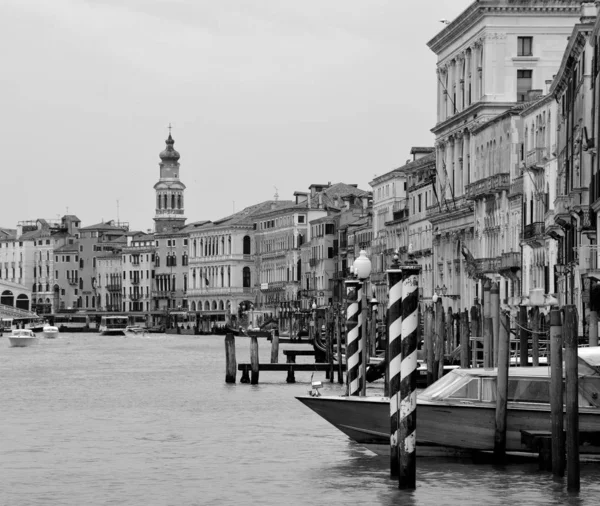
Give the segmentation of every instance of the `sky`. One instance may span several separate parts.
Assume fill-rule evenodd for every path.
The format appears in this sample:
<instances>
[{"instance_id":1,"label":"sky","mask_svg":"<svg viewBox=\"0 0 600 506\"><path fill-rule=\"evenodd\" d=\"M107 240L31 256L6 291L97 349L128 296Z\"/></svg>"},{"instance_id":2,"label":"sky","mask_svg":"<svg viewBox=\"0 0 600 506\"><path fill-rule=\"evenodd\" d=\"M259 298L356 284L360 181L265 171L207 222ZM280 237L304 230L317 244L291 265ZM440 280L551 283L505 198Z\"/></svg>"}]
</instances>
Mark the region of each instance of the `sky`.
<instances>
[{"instance_id":1,"label":"sky","mask_svg":"<svg viewBox=\"0 0 600 506\"><path fill-rule=\"evenodd\" d=\"M370 191L370 180L406 163L412 146L432 146L436 107L436 57L425 44L443 28L442 19L452 20L472 2L468 0L303 0L1 0L0 5L0 42L3 52L0 76L0 135L4 164L0 202L0 227L15 228L19 221L58 218L68 213L77 215L85 226L112 219L129 223L132 230L152 230L155 207L154 184L159 180L159 153L164 149L170 123L181 165L180 178L186 187L185 214L189 222L218 219L249 206L269 199L292 200L294 191L308 191L309 185L345 182Z\"/></svg>"}]
</instances>

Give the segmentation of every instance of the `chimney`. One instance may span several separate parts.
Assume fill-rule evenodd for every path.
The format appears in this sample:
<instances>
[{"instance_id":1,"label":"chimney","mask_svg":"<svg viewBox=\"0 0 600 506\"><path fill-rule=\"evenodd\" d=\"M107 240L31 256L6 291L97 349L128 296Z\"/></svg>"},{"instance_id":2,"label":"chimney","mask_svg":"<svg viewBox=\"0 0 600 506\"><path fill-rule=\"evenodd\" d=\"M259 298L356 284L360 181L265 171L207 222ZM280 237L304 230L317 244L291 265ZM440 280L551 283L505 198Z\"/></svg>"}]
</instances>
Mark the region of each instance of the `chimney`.
<instances>
[{"instance_id":1,"label":"chimney","mask_svg":"<svg viewBox=\"0 0 600 506\"><path fill-rule=\"evenodd\" d=\"M362 199L362 204L363 210L366 210L368 206L368 200L367 196L363 196Z\"/></svg>"},{"instance_id":2,"label":"chimney","mask_svg":"<svg viewBox=\"0 0 600 506\"><path fill-rule=\"evenodd\" d=\"M582 2L581 4L580 19L580 23L584 24L589 23L594 23L597 15L597 10L595 2Z\"/></svg>"},{"instance_id":3,"label":"chimney","mask_svg":"<svg viewBox=\"0 0 600 506\"><path fill-rule=\"evenodd\" d=\"M321 209L323 208L323 203L322 194L321 191L318 195L318 208Z\"/></svg>"}]
</instances>

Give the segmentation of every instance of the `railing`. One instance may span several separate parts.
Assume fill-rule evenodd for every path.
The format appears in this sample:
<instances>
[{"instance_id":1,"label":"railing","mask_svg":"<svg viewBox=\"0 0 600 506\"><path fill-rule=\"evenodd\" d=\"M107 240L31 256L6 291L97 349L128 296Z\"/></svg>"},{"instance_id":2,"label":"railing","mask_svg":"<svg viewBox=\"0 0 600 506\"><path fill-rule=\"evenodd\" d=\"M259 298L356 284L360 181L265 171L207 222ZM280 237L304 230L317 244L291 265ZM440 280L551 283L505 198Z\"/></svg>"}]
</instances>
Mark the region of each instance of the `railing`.
<instances>
[{"instance_id":1,"label":"railing","mask_svg":"<svg viewBox=\"0 0 600 506\"><path fill-rule=\"evenodd\" d=\"M309 264L312 268L313 267L317 265L317 259L315 258L310 258L309 260Z\"/></svg>"},{"instance_id":2,"label":"railing","mask_svg":"<svg viewBox=\"0 0 600 506\"><path fill-rule=\"evenodd\" d=\"M510 184L510 173L499 173L467 185L465 191L465 195L467 199L472 200L482 196L490 195L501 192L503 190L509 190Z\"/></svg>"},{"instance_id":3,"label":"railing","mask_svg":"<svg viewBox=\"0 0 600 506\"><path fill-rule=\"evenodd\" d=\"M501 262L501 269L521 268L521 254L518 252L509 252L507 253L502 253Z\"/></svg>"},{"instance_id":4,"label":"railing","mask_svg":"<svg viewBox=\"0 0 600 506\"><path fill-rule=\"evenodd\" d=\"M133 278L129 280L131 285L139 285L140 283L140 278Z\"/></svg>"},{"instance_id":5,"label":"railing","mask_svg":"<svg viewBox=\"0 0 600 506\"><path fill-rule=\"evenodd\" d=\"M137 301L145 297L140 293L134 293L129 295L129 299L132 301Z\"/></svg>"},{"instance_id":6,"label":"railing","mask_svg":"<svg viewBox=\"0 0 600 506\"><path fill-rule=\"evenodd\" d=\"M107 291L116 292L120 292L122 287L120 284L107 284L106 287Z\"/></svg>"},{"instance_id":7,"label":"railing","mask_svg":"<svg viewBox=\"0 0 600 506\"><path fill-rule=\"evenodd\" d=\"M546 157L546 147L537 147L527 152L526 157L526 167L529 168L541 167L545 161Z\"/></svg>"},{"instance_id":8,"label":"railing","mask_svg":"<svg viewBox=\"0 0 600 506\"><path fill-rule=\"evenodd\" d=\"M528 240L536 238L544 235L545 231L545 222L535 222L525 226L523 236L523 240Z\"/></svg>"},{"instance_id":9,"label":"railing","mask_svg":"<svg viewBox=\"0 0 600 506\"><path fill-rule=\"evenodd\" d=\"M584 245L584 246L574 247L575 254L578 259L579 265L581 269L590 270L598 270L598 245Z\"/></svg>"},{"instance_id":10,"label":"railing","mask_svg":"<svg viewBox=\"0 0 600 506\"><path fill-rule=\"evenodd\" d=\"M523 176L520 176L516 178L510 183L509 191L508 193L509 197L518 196L523 194Z\"/></svg>"},{"instance_id":11,"label":"railing","mask_svg":"<svg viewBox=\"0 0 600 506\"><path fill-rule=\"evenodd\" d=\"M67 278L67 280L68 284L73 285L77 285L79 280L77 279L79 278Z\"/></svg>"},{"instance_id":12,"label":"railing","mask_svg":"<svg viewBox=\"0 0 600 506\"><path fill-rule=\"evenodd\" d=\"M501 264L501 257L496 257L494 258L482 258L476 259L477 269L480 273L496 273L500 270Z\"/></svg>"},{"instance_id":13,"label":"railing","mask_svg":"<svg viewBox=\"0 0 600 506\"><path fill-rule=\"evenodd\" d=\"M0 315L7 317L33 317L37 316L35 312L30 311L3 304L0 304Z\"/></svg>"}]
</instances>

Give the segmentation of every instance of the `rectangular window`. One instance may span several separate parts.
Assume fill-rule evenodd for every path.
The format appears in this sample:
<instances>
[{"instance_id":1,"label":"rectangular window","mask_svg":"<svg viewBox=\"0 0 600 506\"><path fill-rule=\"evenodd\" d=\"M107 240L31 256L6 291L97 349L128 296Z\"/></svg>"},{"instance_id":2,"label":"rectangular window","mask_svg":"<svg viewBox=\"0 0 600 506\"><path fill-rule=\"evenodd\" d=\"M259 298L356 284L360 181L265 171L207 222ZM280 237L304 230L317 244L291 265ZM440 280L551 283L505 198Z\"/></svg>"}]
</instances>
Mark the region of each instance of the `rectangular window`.
<instances>
[{"instance_id":1,"label":"rectangular window","mask_svg":"<svg viewBox=\"0 0 600 506\"><path fill-rule=\"evenodd\" d=\"M517 56L532 56L532 45L533 37L529 36L524 37L518 37L517 42Z\"/></svg>"},{"instance_id":2,"label":"rectangular window","mask_svg":"<svg viewBox=\"0 0 600 506\"><path fill-rule=\"evenodd\" d=\"M518 69L517 72L517 101L522 102L526 101L528 92L532 89L532 70Z\"/></svg>"}]
</instances>

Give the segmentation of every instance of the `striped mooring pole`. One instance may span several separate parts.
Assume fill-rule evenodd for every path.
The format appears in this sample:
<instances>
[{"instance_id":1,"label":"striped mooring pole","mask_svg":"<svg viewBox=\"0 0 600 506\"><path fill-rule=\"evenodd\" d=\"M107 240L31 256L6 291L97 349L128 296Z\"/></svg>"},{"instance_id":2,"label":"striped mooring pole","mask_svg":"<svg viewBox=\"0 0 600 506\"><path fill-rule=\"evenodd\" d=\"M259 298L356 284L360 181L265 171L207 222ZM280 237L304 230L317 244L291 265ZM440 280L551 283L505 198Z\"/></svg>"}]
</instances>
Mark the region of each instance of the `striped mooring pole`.
<instances>
[{"instance_id":1,"label":"striped mooring pole","mask_svg":"<svg viewBox=\"0 0 600 506\"><path fill-rule=\"evenodd\" d=\"M417 414L417 395L416 390L417 368L418 309L419 299L419 275L421 268L416 262L400 266L402 273L402 322L400 392L400 462L399 489L416 489L416 436Z\"/></svg>"},{"instance_id":2,"label":"striped mooring pole","mask_svg":"<svg viewBox=\"0 0 600 506\"><path fill-rule=\"evenodd\" d=\"M360 393L361 396L366 396L366 368L367 364L366 349L366 337L367 333L366 328L366 323L363 317L363 296L365 284L360 279L359 282L357 295L358 313L358 326L357 324L358 331L359 353L359 375L361 388Z\"/></svg>"},{"instance_id":3,"label":"striped mooring pole","mask_svg":"<svg viewBox=\"0 0 600 506\"><path fill-rule=\"evenodd\" d=\"M399 451L399 424L400 403L401 343L402 319L402 272L399 268L397 254L394 258L391 268L387 270L389 291L388 304L388 316L387 320L388 328L389 385L390 413L390 475L393 479L398 477L400 464Z\"/></svg>"},{"instance_id":4,"label":"striped mooring pole","mask_svg":"<svg viewBox=\"0 0 600 506\"><path fill-rule=\"evenodd\" d=\"M346 330L347 328L346 343L347 373L348 377L348 395L353 396L357 396L361 394L362 388L360 373L360 351L359 347L360 343L359 328L359 309L358 294L360 281L355 279L345 281L346 290L347 310Z\"/></svg>"}]
</instances>

